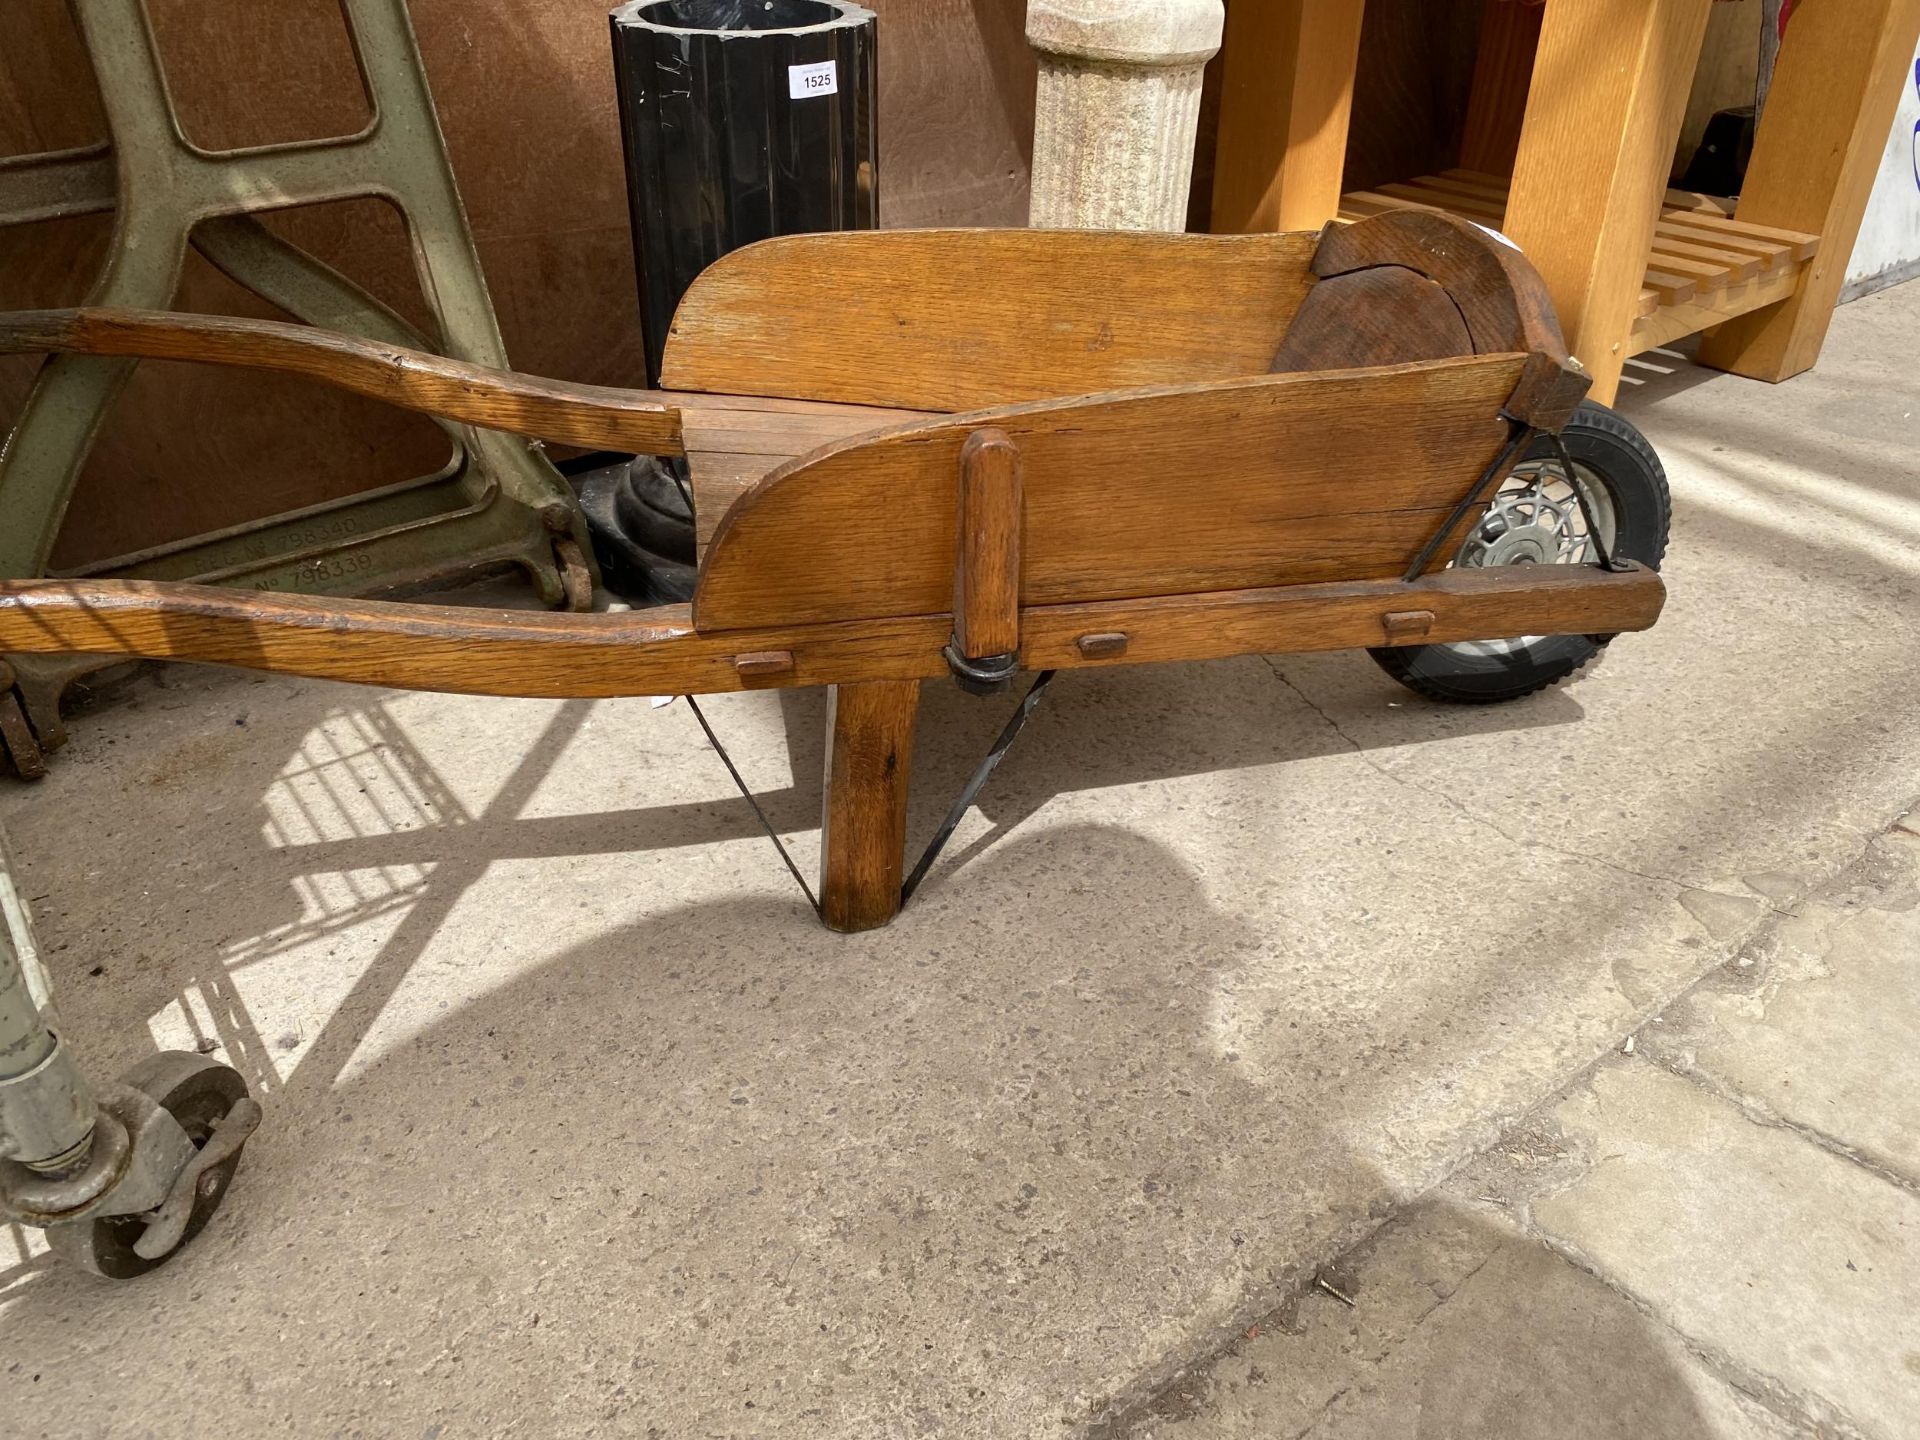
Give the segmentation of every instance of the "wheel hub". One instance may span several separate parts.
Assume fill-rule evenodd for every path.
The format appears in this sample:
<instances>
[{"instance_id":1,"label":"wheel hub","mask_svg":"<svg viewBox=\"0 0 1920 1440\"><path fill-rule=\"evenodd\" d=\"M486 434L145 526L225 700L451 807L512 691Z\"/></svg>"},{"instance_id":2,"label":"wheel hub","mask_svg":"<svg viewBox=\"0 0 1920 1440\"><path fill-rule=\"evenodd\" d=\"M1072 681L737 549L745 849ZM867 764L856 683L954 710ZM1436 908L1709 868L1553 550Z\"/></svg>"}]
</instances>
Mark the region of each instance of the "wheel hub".
<instances>
[{"instance_id":1,"label":"wheel hub","mask_svg":"<svg viewBox=\"0 0 1920 1440\"><path fill-rule=\"evenodd\" d=\"M1517 564L1553 564L1559 562L1562 550L1562 536L1557 528L1535 523L1511 527L1485 543L1475 558L1475 564L1490 566Z\"/></svg>"},{"instance_id":2,"label":"wheel hub","mask_svg":"<svg viewBox=\"0 0 1920 1440\"><path fill-rule=\"evenodd\" d=\"M1587 526L1580 512L1580 500L1562 480L1556 488L1566 489L1566 495L1548 495L1544 474L1515 474L1518 487L1497 493L1488 511L1460 549L1456 565L1478 567L1518 564L1569 564L1584 560L1587 550Z\"/></svg>"}]
</instances>

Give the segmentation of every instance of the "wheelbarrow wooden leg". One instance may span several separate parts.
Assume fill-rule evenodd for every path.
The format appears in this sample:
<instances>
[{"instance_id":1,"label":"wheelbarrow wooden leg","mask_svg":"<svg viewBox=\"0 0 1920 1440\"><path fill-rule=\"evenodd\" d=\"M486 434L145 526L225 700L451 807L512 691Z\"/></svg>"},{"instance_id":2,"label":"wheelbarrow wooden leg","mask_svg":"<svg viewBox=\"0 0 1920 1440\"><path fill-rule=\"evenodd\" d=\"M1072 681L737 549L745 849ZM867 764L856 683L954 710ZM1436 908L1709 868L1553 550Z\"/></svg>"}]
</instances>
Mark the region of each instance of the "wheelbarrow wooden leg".
<instances>
[{"instance_id":1,"label":"wheelbarrow wooden leg","mask_svg":"<svg viewBox=\"0 0 1920 1440\"><path fill-rule=\"evenodd\" d=\"M885 680L833 686L829 692L821 871L821 916L827 926L839 932L857 932L885 926L901 905L908 787L920 686L919 680Z\"/></svg>"}]
</instances>

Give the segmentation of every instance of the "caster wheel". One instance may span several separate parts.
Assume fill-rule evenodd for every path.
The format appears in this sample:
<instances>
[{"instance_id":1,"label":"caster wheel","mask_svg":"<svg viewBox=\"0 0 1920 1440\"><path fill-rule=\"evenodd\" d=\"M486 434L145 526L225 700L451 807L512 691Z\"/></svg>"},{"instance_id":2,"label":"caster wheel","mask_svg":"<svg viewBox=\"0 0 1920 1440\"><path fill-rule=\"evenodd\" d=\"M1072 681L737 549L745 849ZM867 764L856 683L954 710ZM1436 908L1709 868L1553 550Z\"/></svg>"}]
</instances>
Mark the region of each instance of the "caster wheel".
<instances>
[{"instance_id":1,"label":"caster wheel","mask_svg":"<svg viewBox=\"0 0 1920 1440\"><path fill-rule=\"evenodd\" d=\"M44 1232L54 1253L64 1262L109 1280L133 1278L160 1267L205 1227L224 1199L242 1157L238 1149L229 1158L199 1175L191 1213L179 1246L159 1257L148 1259L133 1248L148 1228L144 1217L110 1216L50 1226ZM247 1093L246 1082L236 1070L200 1055L182 1052L164 1052L148 1058L122 1077L122 1083L141 1091L173 1115L197 1147L202 1147L217 1125Z\"/></svg>"}]
</instances>

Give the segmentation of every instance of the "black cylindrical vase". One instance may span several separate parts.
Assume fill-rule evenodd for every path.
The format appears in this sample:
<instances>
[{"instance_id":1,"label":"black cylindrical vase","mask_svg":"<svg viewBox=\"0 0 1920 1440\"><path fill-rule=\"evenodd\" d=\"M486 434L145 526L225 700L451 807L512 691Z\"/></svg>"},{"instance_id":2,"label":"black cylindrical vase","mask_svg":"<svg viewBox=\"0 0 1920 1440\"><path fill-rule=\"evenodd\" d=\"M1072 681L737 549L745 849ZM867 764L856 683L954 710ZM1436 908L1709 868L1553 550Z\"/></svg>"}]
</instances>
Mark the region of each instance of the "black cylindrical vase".
<instances>
[{"instance_id":1,"label":"black cylindrical vase","mask_svg":"<svg viewBox=\"0 0 1920 1440\"><path fill-rule=\"evenodd\" d=\"M611 12L611 23L649 380L657 386L667 333L677 303L700 271L726 252L772 235L873 227L877 223L876 38L873 12L843 0L636 0Z\"/></svg>"}]
</instances>

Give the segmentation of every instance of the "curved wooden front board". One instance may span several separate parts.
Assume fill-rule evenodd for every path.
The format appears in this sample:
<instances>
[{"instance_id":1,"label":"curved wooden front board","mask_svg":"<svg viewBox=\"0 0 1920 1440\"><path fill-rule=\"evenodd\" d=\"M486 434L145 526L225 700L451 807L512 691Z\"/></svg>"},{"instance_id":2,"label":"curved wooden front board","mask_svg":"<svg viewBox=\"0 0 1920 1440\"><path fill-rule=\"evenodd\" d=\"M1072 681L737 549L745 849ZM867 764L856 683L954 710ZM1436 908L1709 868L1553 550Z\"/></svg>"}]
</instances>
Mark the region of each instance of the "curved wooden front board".
<instances>
[{"instance_id":1,"label":"curved wooden front board","mask_svg":"<svg viewBox=\"0 0 1920 1440\"><path fill-rule=\"evenodd\" d=\"M1546 284L1520 250L1466 220L1429 210L1395 210L1350 224L1331 223L1323 232L1310 268L1322 280L1379 266L1407 267L1441 286L1459 309L1477 353L1536 352L1562 364L1570 359Z\"/></svg>"},{"instance_id":2,"label":"curved wooden front board","mask_svg":"<svg viewBox=\"0 0 1920 1440\"><path fill-rule=\"evenodd\" d=\"M735 502L707 548L694 601L694 625L703 632L758 626L942 613L951 607L955 549L955 501L961 448L974 430L997 425L1018 445L1026 478L1022 604L1039 605L1397 575L1499 451L1510 431L1499 415L1528 357L1515 354L1098 395L979 412L824 447L773 472Z\"/></svg>"},{"instance_id":3,"label":"curved wooden front board","mask_svg":"<svg viewBox=\"0 0 1920 1440\"><path fill-rule=\"evenodd\" d=\"M1457 310L1476 354L1524 352L1530 356L1521 381L1505 404L1510 415L1539 429L1557 431L1565 424L1590 387L1590 376L1568 352L1550 295L1538 272L1517 248L1469 222L1434 210L1392 210L1349 224L1331 223L1324 230L1310 268L1319 279L1296 333L1276 358L1276 368L1303 368L1316 362L1316 351L1329 351L1336 363L1351 356L1351 346L1328 345L1326 334L1342 329L1341 309L1355 314L1379 307L1378 278L1394 270L1422 277L1439 287ZM1416 348L1396 348L1390 326L1373 352L1374 363L1431 356L1412 335Z\"/></svg>"},{"instance_id":4,"label":"curved wooden front board","mask_svg":"<svg viewBox=\"0 0 1920 1440\"><path fill-rule=\"evenodd\" d=\"M1248 235L1022 230L861 231L775 238L727 254L701 274L680 304L665 351L662 384L670 389L768 395L951 412L1031 400L1153 385L1189 384L1263 374L1314 278L1309 267L1321 238L1312 232Z\"/></svg>"}]
</instances>

